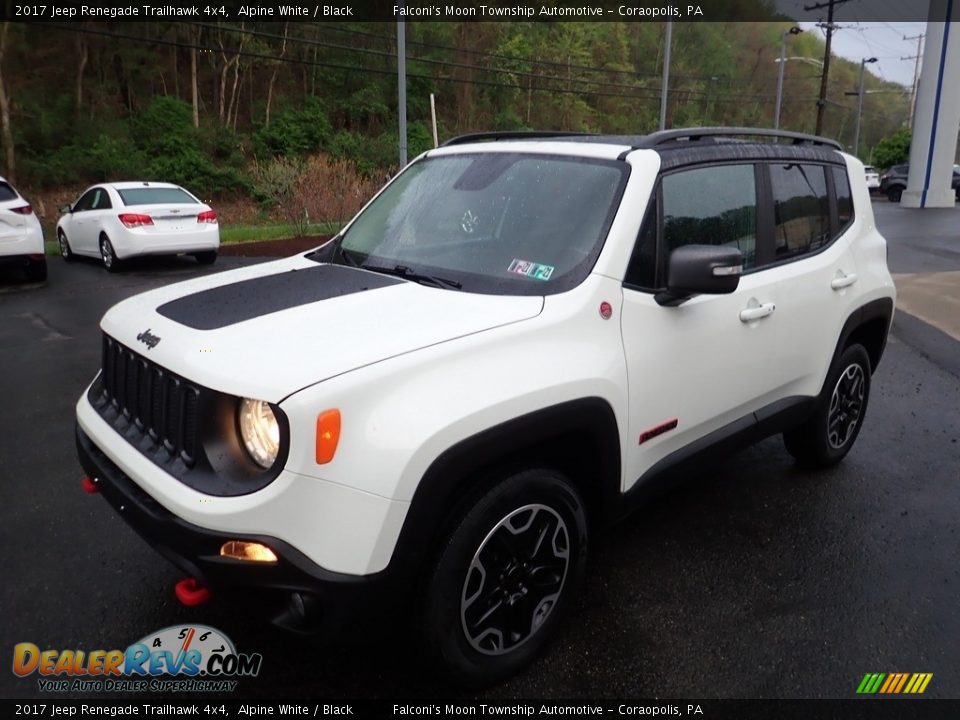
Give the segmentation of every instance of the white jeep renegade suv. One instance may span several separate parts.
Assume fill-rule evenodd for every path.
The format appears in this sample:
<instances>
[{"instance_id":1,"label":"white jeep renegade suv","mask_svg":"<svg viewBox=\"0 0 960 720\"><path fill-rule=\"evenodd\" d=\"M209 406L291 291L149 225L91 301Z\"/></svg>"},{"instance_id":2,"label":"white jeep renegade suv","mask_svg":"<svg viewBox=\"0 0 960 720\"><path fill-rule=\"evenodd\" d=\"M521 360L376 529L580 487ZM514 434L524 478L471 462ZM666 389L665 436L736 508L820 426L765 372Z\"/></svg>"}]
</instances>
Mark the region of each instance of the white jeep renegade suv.
<instances>
[{"instance_id":1,"label":"white jeep renegade suv","mask_svg":"<svg viewBox=\"0 0 960 720\"><path fill-rule=\"evenodd\" d=\"M895 303L884 240L875 227L862 164L828 140L785 132L700 127L627 137L549 133L476 135L458 138L419 157L387 185L333 241L307 254L176 284L127 299L103 317L103 368L77 405L77 444L88 490L99 490L142 536L192 578L182 590L256 588L272 591L285 607L275 620L283 626L314 630L337 625L348 612L366 624L398 612L420 620L427 651L460 682L483 683L505 677L531 660L557 627L583 576L591 532L623 514L651 489L718 451L783 432L787 451L806 466L825 467L843 459L861 430L873 372L883 353Z\"/></svg>"}]
</instances>

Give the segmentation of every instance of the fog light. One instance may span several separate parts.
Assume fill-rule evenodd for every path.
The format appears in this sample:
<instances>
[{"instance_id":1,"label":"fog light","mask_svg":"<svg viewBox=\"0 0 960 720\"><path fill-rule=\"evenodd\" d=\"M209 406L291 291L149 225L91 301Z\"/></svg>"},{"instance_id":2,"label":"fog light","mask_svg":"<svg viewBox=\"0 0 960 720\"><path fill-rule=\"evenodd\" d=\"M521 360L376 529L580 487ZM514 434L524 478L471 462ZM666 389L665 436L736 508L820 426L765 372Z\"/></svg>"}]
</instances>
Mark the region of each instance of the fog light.
<instances>
[{"instance_id":1,"label":"fog light","mask_svg":"<svg viewBox=\"0 0 960 720\"><path fill-rule=\"evenodd\" d=\"M278 559L274 552L269 548L259 543L255 543L240 541L229 541L222 546L220 550L220 556L232 558L237 560L254 562L269 563L277 563Z\"/></svg>"}]
</instances>

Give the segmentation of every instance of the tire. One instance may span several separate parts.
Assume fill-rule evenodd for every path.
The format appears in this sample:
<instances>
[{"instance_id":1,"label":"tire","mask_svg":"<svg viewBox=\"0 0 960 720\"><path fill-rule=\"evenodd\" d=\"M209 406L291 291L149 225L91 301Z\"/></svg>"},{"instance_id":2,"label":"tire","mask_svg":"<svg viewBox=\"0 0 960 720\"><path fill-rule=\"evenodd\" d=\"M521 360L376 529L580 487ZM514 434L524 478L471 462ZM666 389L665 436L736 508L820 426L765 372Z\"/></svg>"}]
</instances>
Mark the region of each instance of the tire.
<instances>
[{"instance_id":1,"label":"tire","mask_svg":"<svg viewBox=\"0 0 960 720\"><path fill-rule=\"evenodd\" d=\"M211 265L217 260L217 251L205 251L192 254L200 265Z\"/></svg>"},{"instance_id":2,"label":"tire","mask_svg":"<svg viewBox=\"0 0 960 720\"><path fill-rule=\"evenodd\" d=\"M25 273L26 277L29 282L41 282L47 280L47 266L46 259L44 258L38 260L30 260L25 269Z\"/></svg>"},{"instance_id":3,"label":"tire","mask_svg":"<svg viewBox=\"0 0 960 720\"><path fill-rule=\"evenodd\" d=\"M69 242L64 232L61 229L58 233L58 240L61 256L65 261L70 262L74 261L76 258L69 244Z\"/></svg>"},{"instance_id":4,"label":"tire","mask_svg":"<svg viewBox=\"0 0 960 720\"><path fill-rule=\"evenodd\" d=\"M863 345L855 344L846 348L833 362L814 412L803 424L783 434L786 449L802 466L813 468L826 468L839 463L851 449L859 434L867 408L871 381L871 372L869 355Z\"/></svg>"},{"instance_id":5,"label":"tire","mask_svg":"<svg viewBox=\"0 0 960 720\"><path fill-rule=\"evenodd\" d=\"M887 190L887 195L890 202L899 203L901 200L903 189L902 187L892 187Z\"/></svg>"},{"instance_id":6,"label":"tire","mask_svg":"<svg viewBox=\"0 0 960 720\"><path fill-rule=\"evenodd\" d=\"M436 564L426 592L422 634L428 655L443 673L456 684L468 687L482 687L515 674L534 659L568 610L584 575L588 548L588 528L584 506L573 484L560 473L546 469L531 469L509 475L472 505L455 527ZM552 541L547 546L543 540L549 535Z\"/></svg>"},{"instance_id":7,"label":"tire","mask_svg":"<svg viewBox=\"0 0 960 720\"><path fill-rule=\"evenodd\" d=\"M121 262L116 256L112 245L109 239L106 235L101 235L99 243L100 252L102 261L106 270L111 273L118 272L121 266Z\"/></svg>"}]
</instances>

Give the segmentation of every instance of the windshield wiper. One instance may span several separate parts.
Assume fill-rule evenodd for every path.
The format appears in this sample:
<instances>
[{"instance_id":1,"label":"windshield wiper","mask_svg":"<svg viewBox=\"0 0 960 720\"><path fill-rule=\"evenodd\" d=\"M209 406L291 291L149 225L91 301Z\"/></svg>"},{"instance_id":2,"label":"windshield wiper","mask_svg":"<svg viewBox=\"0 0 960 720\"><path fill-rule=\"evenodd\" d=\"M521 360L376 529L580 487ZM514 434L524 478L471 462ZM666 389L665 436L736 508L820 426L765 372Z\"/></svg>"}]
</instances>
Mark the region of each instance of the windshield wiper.
<instances>
[{"instance_id":1,"label":"windshield wiper","mask_svg":"<svg viewBox=\"0 0 960 720\"><path fill-rule=\"evenodd\" d=\"M463 287L460 282L446 278L417 272L410 267L398 264L392 267L378 266L363 264L360 268L376 272L396 276L419 283L427 283L439 287L459 290Z\"/></svg>"}]
</instances>

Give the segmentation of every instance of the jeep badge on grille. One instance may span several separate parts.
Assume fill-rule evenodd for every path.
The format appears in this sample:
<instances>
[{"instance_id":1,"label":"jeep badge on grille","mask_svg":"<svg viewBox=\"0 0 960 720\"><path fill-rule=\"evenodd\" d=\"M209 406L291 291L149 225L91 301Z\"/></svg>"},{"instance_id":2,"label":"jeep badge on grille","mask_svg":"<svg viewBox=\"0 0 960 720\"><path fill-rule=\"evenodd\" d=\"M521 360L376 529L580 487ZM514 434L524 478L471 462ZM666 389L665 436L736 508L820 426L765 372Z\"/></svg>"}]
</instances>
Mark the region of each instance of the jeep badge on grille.
<instances>
[{"instance_id":1,"label":"jeep badge on grille","mask_svg":"<svg viewBox=\"0 0 960 720\"><path fill-rule=\"evenodd\" d=\"M147 345L148 349L152 349L160 342L161 338L151 333L149 328L137 335L137 340Z\"/></svg>"}]
</instances>

